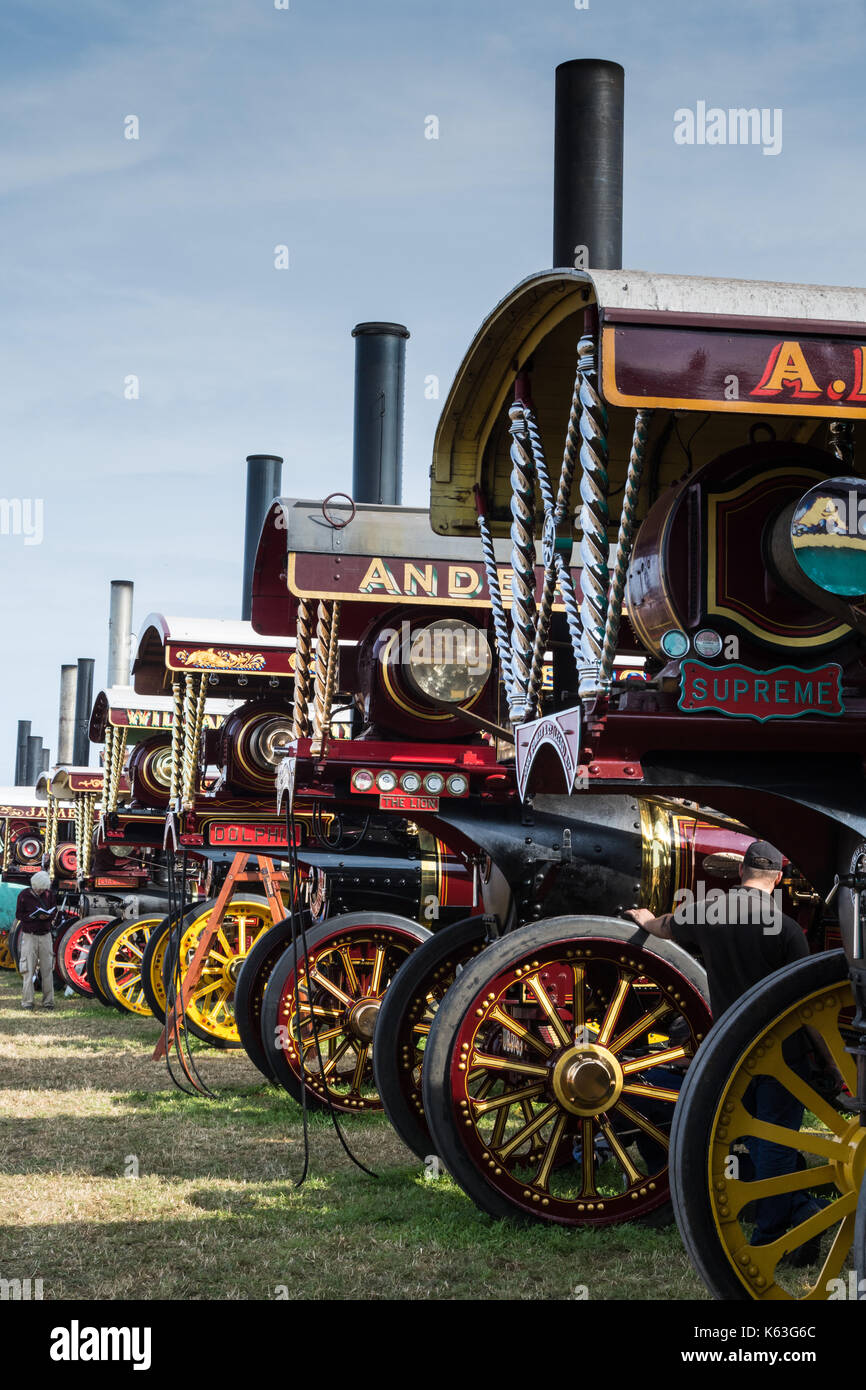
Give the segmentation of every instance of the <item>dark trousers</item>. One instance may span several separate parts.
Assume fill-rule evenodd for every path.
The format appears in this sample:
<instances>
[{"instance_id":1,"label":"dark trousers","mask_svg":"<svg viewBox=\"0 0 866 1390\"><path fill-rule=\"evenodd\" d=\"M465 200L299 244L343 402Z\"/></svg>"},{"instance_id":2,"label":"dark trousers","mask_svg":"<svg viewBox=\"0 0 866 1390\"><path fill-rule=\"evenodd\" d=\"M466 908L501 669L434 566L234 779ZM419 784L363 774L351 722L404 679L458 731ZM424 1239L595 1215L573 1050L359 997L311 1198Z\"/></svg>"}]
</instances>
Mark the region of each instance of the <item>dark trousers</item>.
<instances>
[{"instance_id":1,"label":"dark trousers","mask_svg":"<svg viewBox=\"0 0 866 1390\"><path fill-rule=\"evenodd\" d=\"M750 1084L744 1096L745 1109L759 1120L796 1131L801 1128L805 1107L772 1076L758 1076ZM756 1227L752 1240L752 1244L764 1244L774 1241L819 1209L819 1204L805 1192L799 1191L761 1199L756 1205ZM746 1142L754 1170L754 1180L760 1181L792 1173L805 1167L803 1156L795 1149L748 1135ZM804 1076L806 1067L795 1066L797 1073Z\"/></svg>"}]
</instances>

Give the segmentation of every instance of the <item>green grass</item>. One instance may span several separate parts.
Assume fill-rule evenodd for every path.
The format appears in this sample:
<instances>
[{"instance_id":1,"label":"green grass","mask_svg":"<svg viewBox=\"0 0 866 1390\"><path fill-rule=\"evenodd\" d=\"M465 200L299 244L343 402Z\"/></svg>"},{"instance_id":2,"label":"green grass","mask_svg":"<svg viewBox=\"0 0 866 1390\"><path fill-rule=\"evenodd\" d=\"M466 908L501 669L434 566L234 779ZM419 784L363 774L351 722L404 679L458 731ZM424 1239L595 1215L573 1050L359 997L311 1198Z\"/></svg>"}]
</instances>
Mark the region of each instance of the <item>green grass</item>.
<instances>
[{"instance_id":1,"label":"green grass","mask_svg":"<svg viewBox=\"0 0 866 1390\"><path fill-rule=\"evenodd\" d=\"M352 1166L325 1115L310 1117L311 1172L303 1188L295 1187L303 1165L301 1110L283 1091L266 1085L243 1053L202 1049L195 1059L206 1082L221 1094L216 1102L183 1095L172 1086L163 1064L149 1061L158 1026L81 1000L58 999L54 1014L22 1012L18 977L2 972L0 990L0 1278L42 1278L45 1299L357 1298L386 1299L681 1299L707 1296L683 1253L675 1226L658 1231L632 1226L582 1232L495 1222L480 1213L448 1177L431 1181L382 1116L350 1117L344 1131L356 1155L379 1175L373 1180ZM131 1157L136 1160L139 1177L124 1177Z\"/></svg>"}]
</instances>

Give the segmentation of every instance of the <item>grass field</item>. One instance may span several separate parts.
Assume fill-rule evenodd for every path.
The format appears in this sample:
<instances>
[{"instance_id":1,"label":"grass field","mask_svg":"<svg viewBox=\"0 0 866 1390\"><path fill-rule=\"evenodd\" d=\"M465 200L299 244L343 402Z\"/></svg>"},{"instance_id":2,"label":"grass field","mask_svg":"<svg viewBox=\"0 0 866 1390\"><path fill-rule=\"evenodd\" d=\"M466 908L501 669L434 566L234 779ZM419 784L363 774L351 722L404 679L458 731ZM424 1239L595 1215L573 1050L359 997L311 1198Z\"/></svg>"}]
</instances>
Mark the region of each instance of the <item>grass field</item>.
<instances>
[{"instance_id":1,"label":"grass field","mask_svg":"<svg viewBox=\"0 0 866 1390\"><path fill-rule=\"evenodd\" d=\"M480 1213L447 1177L432 1182L382 1117L353 1117L344 1128L355 1153L379 1175L373 1180L351 1165L326 1118L312 1120L310 1176L300 1190L294 1186L303 1166L301 1110L283 1091L267 1086L243 1053L201 1049L196 1055L202 1076L221 1096L217 1102L185 1096L174 1088L163 1065L149 1061L158 1026L84 1001L58 998L55 1013L22 1011L18 976L2 971L0 988L0 1278L42 1278L44 1299L352 1298L468 1299L680 1299L706 1296L682 1250L675 1226L657 1232L632 1226L579 1234L494 1222Z\"/></svg>"}]
</instances>

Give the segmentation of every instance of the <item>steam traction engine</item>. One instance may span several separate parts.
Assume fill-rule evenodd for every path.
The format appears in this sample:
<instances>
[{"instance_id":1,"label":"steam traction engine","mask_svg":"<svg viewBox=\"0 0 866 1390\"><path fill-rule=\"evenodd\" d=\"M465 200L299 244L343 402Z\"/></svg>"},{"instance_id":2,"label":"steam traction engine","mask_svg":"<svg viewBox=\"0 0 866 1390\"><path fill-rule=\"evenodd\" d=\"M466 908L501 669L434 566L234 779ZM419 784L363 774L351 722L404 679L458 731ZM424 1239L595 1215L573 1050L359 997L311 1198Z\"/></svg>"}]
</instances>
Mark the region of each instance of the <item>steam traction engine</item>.
<instances>
[{"instance_id":1,"label":"steam traction engine","mask_svg":"<svg viewBox=\"0 0 866 1390\"><path fill-rule=\"evenodd\" d=\"M294 642L281 635L261 636L246 622L175 618L153 613L143 624L133 667L139 725L153 711L146 737L135 745L128 761L129 795L106 806L104 837L115 850L142 842L165 843L165 857L185 855L204 888L201 901L185 909L171 950L171 913L150 924L141 962L141 985L149 1009L165 1022L167 994L184 990L183 1025L199 1037L221 1047L244 1046L269 1079L273 1074L262 1052L257 1029L261 998L272 966L287 946L285 861L290 855L287 825L274 812L274 773L291 733L294 705ZM380 817L345 814L299 800L295 807L291 849L301 863L303 897L312 922L374 904L419 915L431 871L455 875L430 836L398 836L382 826ZM345 727L334 709L328 736L338 740ZM188 980L188 970L205 936L209 945ZM410 917L407 928L414 940L425 933ZM461 902L459 887L451 895Z\"/></svg>"},{"instance_id":2,"label":"steam traction engine","mask_svg":"<svg viewBox=\"0 0 866 1390\"><path fill-rule=\"evenodd\" d=\"M24 888L33 874L45 863L51 866L60 891L74 886L75 846L68 838L73 818L73 807L68 803L47 805L39 799L35 788L0 788L0 881ZM14 924L11 929L0 927L0 969L16 970L16 933Z\"/></svg>"},{"instance_id":3,"label":"steam traction engine","mask_svg":"<svg viewBox=\"0 0 866 1390\"><path fill-rule=\"evenodd\" d=\"M459 371L441 417L434 453L431 510L433 530L450 537L479 531L491 589L499 668L515 740L517 782L531 819L555 798L562 824L613 823L644 797L686 798L736 818L778 845L809 882L792 885L802 908L815 911L815 945L836 921L844 944L770 976L729 1010L692 1061L704 1027L685 951L604 915L560 916L523 927L490 946L462 973L435 1013L424 1060L424 1101L437 1152L477 1203L492 1214L521 1213L564 1224L601 1224L660 1205L666 1193L669 1142L677 1218L690 1254L714 1294L734 1298L824 1297L847 1266L864 1169L864 951L857 909L866 859L864 605L866 484L855 476L856 422L865 410L866 292L855 290L692 279L632 272L555 270L521 282L485 321ZM822 1208L769 1246L753 1244L754 1201L792 1190L816 1194ZM837 1097L793 1072L786 1059L786 1042L806 1023L818 1030L850 1093ZM798 1133L750 1114L747 1087L757 1075L771 1075L806 1108L807 1120ZM759 1184L747 1180L746 1155L751 1139L767 1139L800 1154L797 1171ZM511 540L511 595L497 597L491 547L508 530ZM639 685L614 682L616 656L641 653L648 679ZM553 697L543 700L539 669L549 644L559 642ZM821 1256L805 1276L785 1258L821 1237ZM536 540L543 544L543 580L534 575ZM526 865L538 859L527 836Z\"/></svg>"},{"instance_id":4,"label":"steam traction engine","mask_svg":"<svg viewBox=\"0 0 866 1390\"><path fill-rule=\"evenodd\" d=\"M749 837L735 821L659 797L594 797L577 806L561 795L538 797L531 808L521 804L504 688L500 685L492 590L511 585L508 547L490 542L491 568L470 557L467 540L431 537L427 514L404 508L344 505L279 500L265 520L255 570L252 621L261 630L297 632L294 738L278 777L295 807L320 806L336 816L363 815L392 823L392 834L421 834L439 845L424 892L430 934L407 936L407 924L372 913L326 922L309 939L297 967L287 949L269 979L262 1012L261 1041L275 1074L297 1095L304 1079L313 1098L350 1110L383 1104L400 1135L421 1157L433 1151L420 1088L426 1044L434 1009L458 972L496 938L545 910L615 911L640 902L663 911L698 878L719 886L736 868ZM709 1027L704 974L697 964L680 952L682 1005L689 1004L696 1039ZM622 688L640 688L644 671L627 657L616 669ZM327 736L333 703L343 708L349 739ZM551 663L542 661L538 690L547 697L553 678ZM556 601L553 621L567 633L565 604ZM559 637L552 637L554 670L559 656Z\"/></svg>"}]
</instances>

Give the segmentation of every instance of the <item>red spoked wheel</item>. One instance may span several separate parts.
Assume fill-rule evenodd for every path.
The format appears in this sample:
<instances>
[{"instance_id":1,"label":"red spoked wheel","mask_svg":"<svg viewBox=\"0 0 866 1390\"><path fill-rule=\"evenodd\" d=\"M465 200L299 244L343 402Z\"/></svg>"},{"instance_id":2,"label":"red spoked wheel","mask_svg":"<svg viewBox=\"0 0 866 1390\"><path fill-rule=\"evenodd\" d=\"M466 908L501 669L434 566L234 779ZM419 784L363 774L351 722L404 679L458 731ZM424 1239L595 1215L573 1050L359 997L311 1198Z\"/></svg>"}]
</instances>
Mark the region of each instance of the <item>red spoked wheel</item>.
<instances>
[{"instance_id":1,"label":"red spoked wheel","mask_svg":"<svg viewBox=\"0 0 866 1390\"><path fill-rule=\"evenodd\" d=\"M86 998L93 998L95 993L87 978L86 969L90 949L97 935L110 923L117 919L107 915L95 915L72 923L59 938L56 949L56 965L62 980L77 993Z\"/></svg>"},{"instance_id":2,"label":"red spoked wheel","mask_svg":"<svg viewBox=\"0 0 866 1390\"><path fill-rule=\"evenodd\" d=\"M335 1109L352 1113L382 1110L382 1103L374 1083L372 1042L382 998L403 962L430 933L410 919L391 914L371 914L359 912L336 917L306 933L306 958L299 946L297 978L292 948L287 949L274 969L265 992L262 1011L262 1043L276 1079L299 1101L306 1083L309 1104L322 1107L330 1103Z\"/></svg>"},{"instance_id":3,"label":"red spoked wheel","mask_svg":"<svg viewBox=\"0 0 866 1390\"><path fill-rule=\"evenodd\" d=\"M673 942L658 940L618 920L559 917L524 927L493 944L463 970L437 1011L431 1027L423 1068L424 1109L438 1156L477 1205L494 1216L530 1217L569 1226L605 1225L649 1215L669 1202L668 1161L670 1127L685 1069L711 1023L705 974L693 959Z\"/></svg>"}]
</instances>

